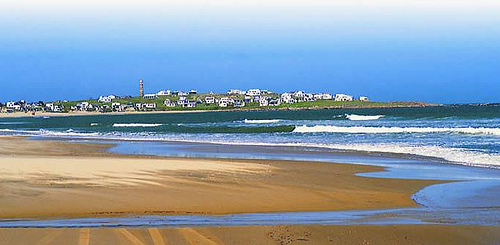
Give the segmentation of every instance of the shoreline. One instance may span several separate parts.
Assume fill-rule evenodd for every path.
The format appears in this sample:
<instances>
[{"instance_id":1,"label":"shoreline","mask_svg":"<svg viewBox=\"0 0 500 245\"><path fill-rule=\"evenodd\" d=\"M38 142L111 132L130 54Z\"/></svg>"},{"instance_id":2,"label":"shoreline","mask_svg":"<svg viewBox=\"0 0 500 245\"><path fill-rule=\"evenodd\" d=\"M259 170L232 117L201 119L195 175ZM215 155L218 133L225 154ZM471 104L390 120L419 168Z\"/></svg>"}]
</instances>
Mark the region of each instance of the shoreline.
<instances>
[{"instance_id":1,"label":"shoreline","mask_svg":"<svg viewBox=\"0 0 500 245\"><path fill-rule=\"evenodd\" d=\"M117 112L108 112L104 113L98 112L83 112L81 111L56 113L52 112L39 112L35 115L32 115L28 112L0 113L0 118L8 118L37 117L57 117L80 116L114 115L125 115L148 114L167 114L190 113L219 112L250 112L273 111L291 111L314 110L343 109L354 109L399 108L411 108L434 107L440 107L448 105L432 104L417 104L413 105L409 104L410 105L398 105L376 106L348 106L304 107L293 107L271 108L252 108L228 109L206 110L177 110L155 111L139 111Z\"/></svg>"}]
</instances>

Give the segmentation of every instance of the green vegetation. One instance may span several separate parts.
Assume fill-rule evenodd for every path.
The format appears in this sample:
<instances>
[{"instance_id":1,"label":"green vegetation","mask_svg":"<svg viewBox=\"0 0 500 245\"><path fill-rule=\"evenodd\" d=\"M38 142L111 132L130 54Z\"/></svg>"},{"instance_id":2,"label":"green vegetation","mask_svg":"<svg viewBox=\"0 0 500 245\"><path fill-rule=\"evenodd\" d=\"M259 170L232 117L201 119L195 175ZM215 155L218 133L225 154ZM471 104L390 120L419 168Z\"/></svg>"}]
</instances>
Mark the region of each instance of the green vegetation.
<instances>
[{"instance_id":1,"label":"green vegetation","mask_svg":"<svg viewBox=\"0 0 500 245\"><path fill-rule=\"evenodd\" d=\"M265 109L269 110L278 109L298 109L331 108L349 108L372 107L393 107L416 106L423 106L428 104L413 102L374 102L354 100L355 101L344 101L322 100L299 102L291 104L283 103L277 106L271 106L261 107L258 102L248 103L243 108L236 108L232 106L224 107L220 107L215 103L211 104L197 103L196 107L189 108L180 106L168 107L164 105L164 101L168 99L172 102L175 102L179 100L179 96L159 96L154 99L147 99L139 97L118 98L113 101L113 103L119 103L122 105L131 105L131 111L136 103L156 103L156 109L142 109L145 111L178 111L201 110L252 110ZM111 112L112 103L102 103L97 100L81 100L77 101L54 102L63 106L65 112L68 112L72 106L76 106L80 102L87 102L93 105L106 108L104 112ZM241 95L213 94L197 94L186 96L188 100L193 101L202 100L203 102L206 97L213 97L217 99L224 97L243 100L245 96ZM269 97L277 97L277 94L273 94Z\"/></svg>"}]
</instances>

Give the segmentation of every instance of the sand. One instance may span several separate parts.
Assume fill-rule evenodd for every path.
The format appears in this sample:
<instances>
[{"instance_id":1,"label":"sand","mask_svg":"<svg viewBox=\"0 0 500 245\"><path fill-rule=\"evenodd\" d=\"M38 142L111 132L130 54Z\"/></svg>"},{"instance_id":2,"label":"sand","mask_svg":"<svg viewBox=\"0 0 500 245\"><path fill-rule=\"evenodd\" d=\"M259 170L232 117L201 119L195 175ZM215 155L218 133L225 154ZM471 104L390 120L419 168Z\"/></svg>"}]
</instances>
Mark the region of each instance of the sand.
<instances>
[{"instance_id":1,"label":"sand","mask_svg":"<svg viewBox=\"0 0 500 245\"><path fill-rule=\"evenodd\" d=\"M355 173L384 170L378 167L314 162L218 159L194 159L130 156L107 153L108 144L87 144L58 141L35 141L17 137L0 137L0 218L102 217L135 214L217 214L260 212L314 211L393 208L398 207L417 206L409 197L421 188L440 181L386 179L359 177ZM295 225L289 226L205 227L83 228L40 228L0 229L0 244L301 244L305 243L314 244L497 244L500 239L500 226L488 227L483 226L395 225L338 226L322 225Z\"/></svg>"},{"instance_id":2,"label":"sand","mask_svg":"<svg viewBox=\"0 0 500 245\"><path fill-rule=\"evenodd\" d=\"M0 244L77 244L81 245L98 244L132 244L136 245L145 244L159 245L164 244L188 245L199 244L253 244L257 245L274 244L405 244L437 244L441 245L480 244L497 244L500 240L500 227L462 226L417 225L357 226L306 226L256 226L234 227L198 227L164 228L153 227L147 228L104 228L38 229L0 229Z\"/></svg>"},{"instance_id":3,"label":"sand","mask_svg":"<svg viewBox=\"0 0 500 245\"><path fill-rule=\"evenodd\" d=\"M354 176L354 173L383 170L377 167L342 164L328 164L316 162L300 162L288 161L149 158L119 156L103 152L104 145L89 147L75 143L51 141L30 141L19 138L0 139L0 218L51 217L88 217L130 214L218 214L262 212L311 211L386 208L416 206L410 196L418 190L437 181L381 179ZM14 145L23 145L18 150Z\"/></svg>"}]
</instances>

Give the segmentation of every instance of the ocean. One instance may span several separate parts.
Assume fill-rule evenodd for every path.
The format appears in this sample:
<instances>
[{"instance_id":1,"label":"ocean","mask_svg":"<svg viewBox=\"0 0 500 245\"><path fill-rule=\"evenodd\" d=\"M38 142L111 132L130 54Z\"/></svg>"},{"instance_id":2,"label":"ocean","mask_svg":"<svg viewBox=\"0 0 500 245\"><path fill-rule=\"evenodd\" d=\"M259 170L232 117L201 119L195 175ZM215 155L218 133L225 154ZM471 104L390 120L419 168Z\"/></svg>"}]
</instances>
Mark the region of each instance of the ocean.
<instances>
[{"instance_id":1,"label":"ocean","mask_svg":"<svg viewBox=\"0 0 500 245\"><path fill-rule=\"evenodd\" d=\"M318 148L341 152L352 152L386 154L401 154L418 157L428 157L447 163L492 168L500 168L500 106L443 106L439 107L343 109L215 112L187 113L158 113L154 114L100 115L57 117L35 117L13 118L0 117L0 135L20 135L49 138L100 140L114 140L166 142L193 142L253 146L289 146L305 148Z\"/></svg>"}]
</instances>

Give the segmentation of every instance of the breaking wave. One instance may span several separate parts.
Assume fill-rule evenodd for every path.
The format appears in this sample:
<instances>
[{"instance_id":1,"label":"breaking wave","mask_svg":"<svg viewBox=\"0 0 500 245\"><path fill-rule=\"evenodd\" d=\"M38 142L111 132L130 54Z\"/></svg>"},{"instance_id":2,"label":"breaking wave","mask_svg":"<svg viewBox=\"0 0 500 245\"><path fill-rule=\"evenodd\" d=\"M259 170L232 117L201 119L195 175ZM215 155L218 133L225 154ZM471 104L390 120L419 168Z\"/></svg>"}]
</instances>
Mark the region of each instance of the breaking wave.
<instances>
[{"instance_id":1,"label":"breaking wave","mask_svg":"<svg viewBox=\"0 0 500 245\"><path fill-rule=\"evenodd\" d=\"M262 124L277 123L281 121L281 119L269 119L255 120L245 119L244 122L248 124Z\"/></svg>"},{"instance_id":2,"label":"breaking wave","mask_svg":"<svg viewBox=\"0 0 500 245\"><path fill-rule=\"evenodd\" d=\"M401 133L451 133L474 134L500 135L500 128L489 128L481 127L475 128L471 127L465 128L445 128L423 127L372 127L356 126L348 127L325 125L308 126L304 125L305 126L297 126L293 132L298 133L347 133L370 134L378 134Z\"/></svg>"},{"instance_id":3,"label":"breaking wave","mask_svg":"<svg viewBox=\"0 0 500 245\"><path fill-rule=\"evenodd\" d=\"M156 127L164 125L162 124L155 124L137 123L115 123L114 122L113 127Z\"/></svg>"},{"instance_id":4,"label":"breaking wave","mask_svg":"<svg viewBox=\"0 0 500 245\"><path fill-rule=\"evenodd\" d=\"M362 115L350 114L346 114L346 118L353 121L360 121L373 120L377 120L385 116L383 115Z\"/></svg>"}]
</instances>

